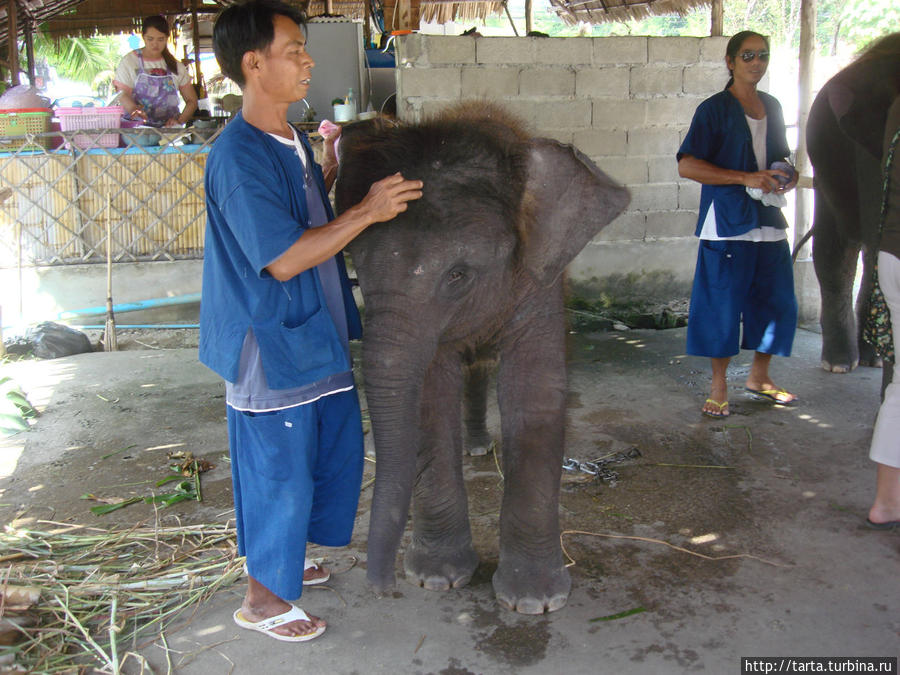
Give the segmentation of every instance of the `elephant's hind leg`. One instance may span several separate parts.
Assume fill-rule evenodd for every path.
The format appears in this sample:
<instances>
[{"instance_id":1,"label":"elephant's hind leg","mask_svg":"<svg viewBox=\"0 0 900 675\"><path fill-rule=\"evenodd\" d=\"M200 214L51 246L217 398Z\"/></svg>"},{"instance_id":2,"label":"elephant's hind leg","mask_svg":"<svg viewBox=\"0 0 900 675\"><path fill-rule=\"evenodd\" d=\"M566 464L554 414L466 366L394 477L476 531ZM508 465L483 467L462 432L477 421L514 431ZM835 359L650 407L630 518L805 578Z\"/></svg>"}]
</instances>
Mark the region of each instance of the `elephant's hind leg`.
<instances>
[{"instance_id":1,"label":"elephant's hind leg","mask_svg":"<svg viewBox=\"0 0 900 675\"><path fill-rule=\"evenodd\" d=\"M859 254L860 245L849 241L838 233L833 212L818 200L815 209L815 232L813 242L813 258L821 295L821 309L820 320L822 331L821 363L825 370L837 373L847 373L859 364L858 337L852 292Z\"/></svg>"},{"instance_id":2,"label":"elephant's hind leg","mask_svg":"<svg viewBox=\"0 0 900 675\"><path fill-rule=\"evenodd\" d=\"M417 460L417 475L414 491L412 540L404 556L404 567L409 581L429 590L446 590L467 584L479 563L472 544L466 493L462 474L461 415L462 371L457 357L452 354L439 355L430 367L425 380L422 405L422 443Z\"/></svg>"},{"instance_id":3,"label":"elephant's hind leg","mask_svg":"<svg viewBox=\"0 0 900 675\"><path fill-rule=\"evenodd\" d=\"M482 456L488 453L493 443L491 436L487 429L486 419L488 388L491 373L496 364L496 359L483 359L474 357L465 364L464 410L465 449L468 454L474 456Z\"/></svg>"}]
</instances>

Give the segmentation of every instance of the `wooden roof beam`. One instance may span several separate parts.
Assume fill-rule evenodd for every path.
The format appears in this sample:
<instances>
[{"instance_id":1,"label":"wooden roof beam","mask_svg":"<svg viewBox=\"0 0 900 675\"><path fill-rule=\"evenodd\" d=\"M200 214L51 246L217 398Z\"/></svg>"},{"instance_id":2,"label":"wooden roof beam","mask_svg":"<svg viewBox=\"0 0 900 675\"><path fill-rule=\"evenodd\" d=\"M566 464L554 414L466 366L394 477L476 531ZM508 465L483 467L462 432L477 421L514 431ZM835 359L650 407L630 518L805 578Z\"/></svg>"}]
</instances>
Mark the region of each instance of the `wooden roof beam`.
<instances>
[{"instance_id":1,"label":"wooden roof beam","mask_svg":"<svg viewBox=\"0 0 900 675\"><path fill-rule=\"evenodd\" d=\"M10 80L12 85L16 86L20 84L19 72L20 72L18 52L18 6L16 0L7 0L7 23L8 27L7 34L7 67L10 71Z\"/></svg>"}]
</instances>

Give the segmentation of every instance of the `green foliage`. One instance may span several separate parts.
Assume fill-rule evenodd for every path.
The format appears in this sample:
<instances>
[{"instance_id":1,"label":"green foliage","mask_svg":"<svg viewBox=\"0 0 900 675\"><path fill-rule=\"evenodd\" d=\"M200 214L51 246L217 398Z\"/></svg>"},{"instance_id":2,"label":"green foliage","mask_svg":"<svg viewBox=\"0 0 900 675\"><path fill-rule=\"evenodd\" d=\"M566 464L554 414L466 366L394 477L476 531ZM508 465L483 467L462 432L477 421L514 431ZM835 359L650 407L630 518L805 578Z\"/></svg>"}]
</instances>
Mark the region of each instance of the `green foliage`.
<instances>
[{"instance_id":1,"label":"green foliage","mask_svg":"<svg viewBox=\"0 0 900 675\"><path fill-rule=\"evenodd\" d=\"M817 0L816 42L819 53L833 54L841 44L846 44L854 51L858 51L873 40L887 33L900 31L900 4L893 0ZM710 32L710 14L708 6L680 15L654 16L638 21L613 22L594 25L570 26L565 24L546 0L535 4L533 15L533 29L553 36L575 36L580 35L596 37L629 35L674 36L708 36ZM772 45L798 47L800 34L800 0L724 0L724 35L732 35L742 30L753 30L769 37ZM520 33L524 27L524 13L520 3L511 0L509 7ZM505 15L489 17L485 25L494 28L509 29L509 21Z\"/></svg>"},{"instance_id":2,"label":"green foliage","mask_svg":"<svg viewBox=\"0 0 900 675\"><path fill-rule=\"evenodd\" d=\"M876 38L892 32L900 31L900 7L895 0L848 0L843 6L841 17L840 35L859 52Z\"/></svg>"},{"instance_id":3,"label":"green foliage","mask_svg":"<svg viewBox=\"0 0 900 675\"><path fill-rule=\"evenodd\" d=\"M113 72L117 66L120 59L119 50L119 38L111 36L97 36L90 38L53 39L38 31L34 40L35 56L37 60L43 60L53 67L60 76L69 80L91 84L99 76Z\"/></svg>"},{"instance_id":4,"label":"green foliage","mask_svg":"<svg viewBox=\"0 0 900 675\"><path fill-rule=\"evenodd\" d=\"M28 420L37 416L37 412L28 401L24 393L12 379L6 376L0 376L0 436L7 436L30 429Z\"/></svg>"}]
</instances>

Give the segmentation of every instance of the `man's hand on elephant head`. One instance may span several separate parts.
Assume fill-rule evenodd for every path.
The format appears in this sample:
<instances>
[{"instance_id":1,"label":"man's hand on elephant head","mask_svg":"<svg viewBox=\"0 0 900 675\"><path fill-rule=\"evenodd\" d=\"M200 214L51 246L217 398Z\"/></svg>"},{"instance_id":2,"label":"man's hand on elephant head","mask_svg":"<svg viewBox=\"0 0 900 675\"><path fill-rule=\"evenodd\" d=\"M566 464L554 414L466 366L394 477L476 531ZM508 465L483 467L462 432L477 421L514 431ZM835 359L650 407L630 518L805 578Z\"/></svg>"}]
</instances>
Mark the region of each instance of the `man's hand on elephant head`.
<instances>
[{"instance_id":1,"label":"man's hand on elephant head","mask_svg":"<svg viewBox=\"0 0 900 675\"><path fill-rule=\"evenodd\" d=\"M407 210L408 202L422 198L423 181L417 180L407 180L398 172L372 184L366 196L359 205L369 216L373 222L383 222L391 220L399 214Z\"/></svg>"}]
</instances>

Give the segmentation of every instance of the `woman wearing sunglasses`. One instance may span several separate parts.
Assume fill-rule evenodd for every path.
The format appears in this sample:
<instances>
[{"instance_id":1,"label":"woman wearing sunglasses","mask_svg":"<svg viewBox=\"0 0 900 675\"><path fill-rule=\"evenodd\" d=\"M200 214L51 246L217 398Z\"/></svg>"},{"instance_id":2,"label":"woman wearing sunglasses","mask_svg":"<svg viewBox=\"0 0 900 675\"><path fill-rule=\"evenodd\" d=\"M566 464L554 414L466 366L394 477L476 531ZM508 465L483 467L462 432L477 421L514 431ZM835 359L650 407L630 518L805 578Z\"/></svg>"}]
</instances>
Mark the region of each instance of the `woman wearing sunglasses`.
<instances>
[{"instance_id":1,"label":"woman wearing sunglasses","mask_svg":"<svg viewBox=\"0 0 900 675\"><path fill-rule=\"evenodd\" d=\"M679 175L702 183L699 215L695 233L700 239L687 331L687 354L712 358L712 385L701 412L714 417L729 416L726 373L729 360L743 349L754 350L754 359L743 387L755 398L785 405L792 403L796 396L774 384L768 372L772 355L789 356L797 322L797 304L794 291L790 251L786 235L787 224L779 208L784 204L783 194L795 187L798 175L786 160L790 156L781 107L776 99L756 88L768 69L769 41L757 32L743 31L733 36L727 44L725 60L730 76L725 89L699 104L689 130L677 154Z\"/></svg>"}]
</instances>

